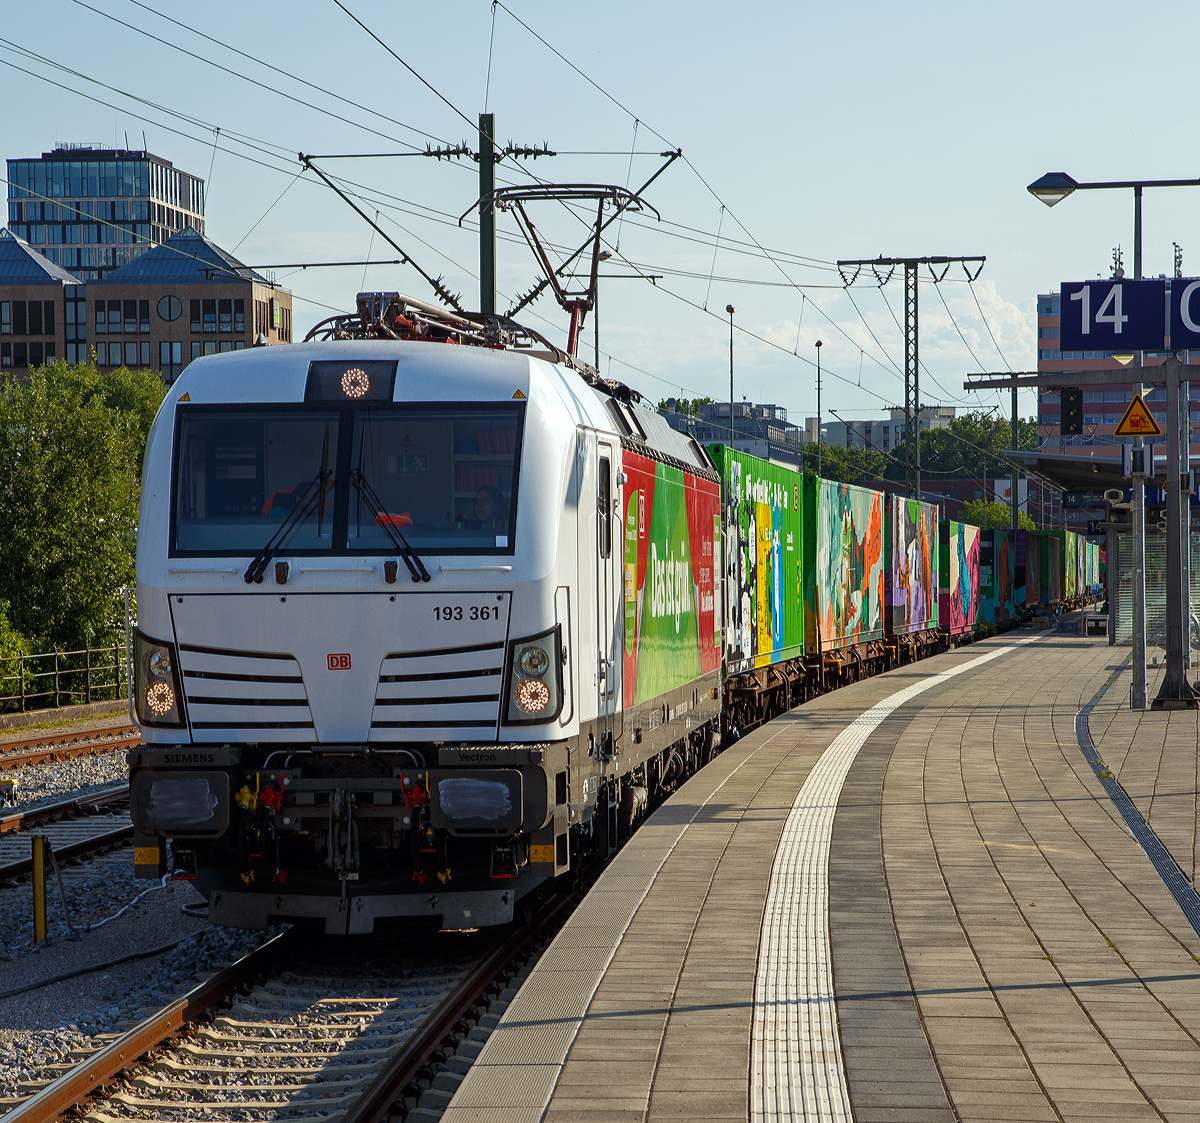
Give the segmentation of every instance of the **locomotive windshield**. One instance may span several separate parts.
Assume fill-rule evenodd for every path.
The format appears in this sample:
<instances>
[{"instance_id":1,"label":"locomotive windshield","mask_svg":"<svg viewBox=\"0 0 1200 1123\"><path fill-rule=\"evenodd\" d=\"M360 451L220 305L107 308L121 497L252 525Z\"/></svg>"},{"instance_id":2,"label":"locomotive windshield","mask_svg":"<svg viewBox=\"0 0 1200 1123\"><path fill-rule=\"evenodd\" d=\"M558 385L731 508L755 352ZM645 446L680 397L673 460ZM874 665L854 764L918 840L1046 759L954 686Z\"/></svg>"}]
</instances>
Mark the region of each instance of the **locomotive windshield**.
<instances>
[{"instance_id":1,"label":"locomotive windshield","mask_svg":"<svg viewBox=\"0 0 1200 1123\"><path fill-rule=\"evenodd\" d=\"M172 556L252 555L263 548L324 466L332 471L324 500L288 537L279 554L394 554L388 523L420 553L512 553L523 411L522 405L372 405L368 407L179 407L177 424L172 539ZM349 486L359 473L370 489Z\"/></svg>"}]
</instances>

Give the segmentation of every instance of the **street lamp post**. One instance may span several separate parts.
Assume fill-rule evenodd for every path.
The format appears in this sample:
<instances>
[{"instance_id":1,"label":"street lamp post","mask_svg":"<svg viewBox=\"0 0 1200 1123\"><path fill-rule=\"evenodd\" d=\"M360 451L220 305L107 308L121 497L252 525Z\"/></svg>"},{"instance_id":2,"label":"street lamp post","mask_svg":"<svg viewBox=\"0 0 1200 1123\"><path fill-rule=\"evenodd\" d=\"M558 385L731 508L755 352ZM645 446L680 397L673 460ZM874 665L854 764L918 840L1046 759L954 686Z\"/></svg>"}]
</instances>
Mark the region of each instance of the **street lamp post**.
<instances>
[{"instance_id":1,"label":"street lamp post","mask_svg":"<svg viewBox=\"0 0 1200 1123\"><path fill-rule=\"evenodd\" d=\"M1200 186L1200 179L1080 182L1063 172L1048 172L1026 187L1029 192L1050 208L1077 190L1110 189L1132 189L1134 200L1134 280L1142 280L1142 194L1145 187ZM1133 677L1131 703L1132 709L1145 709L1147 704L1146 667L1144 520L1145 474L1134 474L1133 643ZM1171 635L1171 617L1179 624L1179 616L1186 602L1179 587L1171 588L1169 579L1166 599L1168 612L1167 631ZM1180 461L1172 459L1169 451L1167 469L1167 486L1170 493L1180 486ZM1190 547L1185 537L1176 550L1175 566L1168 564L1168 574L1178 586L1180 556ZM1174 381L1174 399L1168 389L1170 416L1178 422L1178 381L1177 377ZM1188 619L1184 616L1182 632L1185 644L1190 650L1190 630ZM1170 553L1179 528L1169 528L1168 549ZM1190 468L1190 443L1184 445L1184 455ZM1135 438L1133 447L1141 449L1145 444L1141 438ZM1141 368L1143 355L1139 352L1135 361ZM1145 465L1146 470L1153 476L1153 465ZM1138 384L1138 394L1145 389Z\"/></svg>"},{"instance_id":2,"label":"street lamp post","mask_svg":"<svg viewBox=\"0 0 1200 1123\"><path fill-rule=\"evenodd\" d=\"M821 390L821 367L820 360L823 341L817 340L815 344L817 357L817 419L818 423L816 435L817 449L817 476L820 477L822 465L821 431L822 425Z\"/></svg>"},{"instance_id":3,"label":"street lamp post","mask_svg":"<svg viewBox=\"0 0 1200 1123\"><path fill-rule=\"evenodd\" d=\"M734 446L734 336L733 317L736 311L735 307L731 304L727 304L726 311L729 316L730 329L729 334L730 374L730 447L732 452Z\"/></svg>"}]
</instances>

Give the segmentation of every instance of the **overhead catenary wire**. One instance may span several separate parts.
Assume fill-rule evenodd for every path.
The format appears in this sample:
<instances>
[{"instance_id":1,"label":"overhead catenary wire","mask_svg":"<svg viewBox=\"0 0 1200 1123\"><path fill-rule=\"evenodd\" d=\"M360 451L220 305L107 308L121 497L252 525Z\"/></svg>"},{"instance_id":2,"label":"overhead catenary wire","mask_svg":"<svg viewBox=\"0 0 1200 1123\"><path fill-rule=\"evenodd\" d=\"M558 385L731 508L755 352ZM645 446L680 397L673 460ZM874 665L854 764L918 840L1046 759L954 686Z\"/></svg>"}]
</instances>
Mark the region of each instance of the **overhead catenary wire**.
<instances>
[{"instance_id":1,"label":"overhead catenary wire","mask_svg":"<svg viewBox=\"0 0 1200 1123\"><path fill-rule=\"evenodd\" d=\"M362 130L413 148L409 143L374 129L358 121L341 115L259 81L245 74L224 66L214 60L198 54L91 5L84 0L71 0L77 5L193 59L283 98ZM202 33L187 25L136 0L129 0L138 6L206 40L295 81L430 140L446 144L445 140L423 130L388 117L369 107L350 100L278 68L256 57Z\"/></svg>"},{"instance_id":2,"label":"overhead catenary wire","mask_svg":"<svg viewBox=\"0 0 1200 1123\"><path fill-rule=\"evenodd\" d=\"M779 269L779 263L775 258L782 255L782 251L772 251L765 249L756 239L751 243L745 243L740 246L734 247L735 252L746 249L752 256L761 258L770 261ZM282 171L285 170L271 165L272 164L259 160L255 160L244 153L237 152L228 148L226 144L222 143L226 138L225 130L222 129L218 135L215 131L214 134L214 139L223 152L227 152L241 158L245 159L250 158L254 162L275 171ZM731 248L733 242L739 241L741 240L732 239L725 235L719 227L717 237L710 234L706 236L710 239L710 244L714 245L714 247ZM170 20L172 18L161 13L159 13L147 5L139 3L138 0L133 0L133 2L138 4L139 7L141 7L150 12L154 12L161 17L169 20L173 23L194 33L201 36L204 34L193 29L189 28L188 29L186 24L182 24L177 20ZM825 318L830 324L833 327L837 330L852 343L854 342L847 334L843 328L834 321L832 319L825 311L818 306L818 310L824 319ZM784 282L765 282L780 287L791 287L798 288L802 287L796 282L787 276L786 272L780 268L780 272L784 275ZM810 267L812 263L820 259L811 259L811 261L794 260L800 255L788 255L789 259L791 259L793 264L804 267ZM416 214L413 217L418 217L428 221L439 221L432 217L434 212L430 209L424 209L424 213ZM745 284L764 283L752 278L730 278L731 283L747 283ZM313 88L318 89L330 96L336 97L343 101L348 101L348 99L341 98L341 95L333 94L332 91L325 90L321 87L314 86L312 83L305 83ZM402 127L421 134L421 135L432 136L433 134L426 133L424 130L418 130L414 129L410 126L406 125L402 122L397 123ZM443 97L442 100L443 100L462 116L464 121L468 121L470 123L468 118L454 107L451 102ZM158 127L164 127L158 122L146 117L141 117L141 119ZM348 15L351 15L352 18L355 18L356 22L362 25L362 21L353 16L344 5L339 4L339 6L346 10ZM419 208L421 204L416 204L409 201L405 200L401 201L410 207ZM266 87L281 96L292 96L283 91L275 90L270 87ZM171 130L179 135L187 137L190 135L181 130ZM374 193L376 189L370 188L363 188L363 194ZM168 41L159 39L159 41L170 47L175 48L175 45L168 42ZM319 106L310 106L319 112L328 112ZM171 113L171 111L165 107L156 107L159 111ZM661 135L651 128L646 127L648 131L661 138ZM387 48L391 54L393 54L401 63L405 62L394 52ZM748 234L749 234L744 225L739 220L738 222L739 227ZM670 231L668 236L677 237L680 235L675 231ZM33 74L33 77L46 81L45 76ZM636 123L638 119L636 114L629 113ZM276 66L271 68L281 73L287 74L285 71L281 71ZM840 377L836 373L831 371L830 376L835 378ZM107 17L107 13L99 12L98 9L91 9L96 12ZM294 177L288 185L289 189L294 184L295 180ZM133 30L139 32L142 30L127 24ZM715 194L707 183L705 184L709 191ZM645 229L651 229L651 228L643 224L639 224ZM749 250L746 248L753 244L754 250ZM118 91L124 96L131 96L122 91ZM715 270L710 270L710 274L715 277ZM307 298L297 296L298 299L307 301ZM400 229L406 229L398 223L395 223ZM235 138L238 143L243 143L240 138ZM207 127L197 122L195 123L201 127ZM23 71L24 73L31 74L31 71ZM320 302L310 302L315 304L320 305ZM861 347L860 349L860 366L861 364ZM878 363L878 361L872 356L874 362ZM79 91L73 90L70 92L79 93ZM202 59L201 61L207 62L210 60ZM250 228L253 230L258 225L256 222L255 227ZM195 140L198 138L192 137L188 138ZM380 39L381 45L386 46ZM24 68L17 67L16 69L22 70ZM772 343L771 342L771 346L778 346ZM85 5L82 5L90 8L90 5ZM733 216L736 222L737 221L736 216ZM422 244L428 245L429 243L425 242ZM680 275L682 275L683 271L679 271ZM244 52L237 52L240 54L244 54ZM110 103L102 102L102 104L108 104ZM271 66L265 63L262 65ZM407 142L399 141L403 144ZM797 346L794 350L798 349L798 342ZM803 308L803 299L802 300L802 310ZM419 78L420 78L420 75L415 75ZM117 108L116 106L112 106L112 108ZM461 266L456 266L457 268L461 268ZM799 357L798 355L794 355L794 357ZM850 382L847 378L845 381ZM254 60L258 62L262 60ZM413 70L409 66L408 69ZM413 74L417 74L414 70ZM296 77L290 75L288 77ZM298 81L302 81L301 79L297 79ZM424 78L420 80L424 82ZM431 85L430 89L434 89ZM85 97L88 95L80 95ZM95 101L99 99L91 99ZM307 105L311 103L303 103ZM219 140L215 139L219 136ZM539 40L542 37L538 36ZM125 109L120 111L125 112ZM239 241L239 246L242 244ZM373 36L377 39L379 37ZM349 181L342 181L348 183ZM192 57L198 57L197 55ZM430 84L426 83L424 84L428 85ZM60 88L66 88L65 86ZM350 104L356 104L355 102ZM356 122L350 122L356 124ZM631 156L633 151L631 150ZM703 181L702 175L701 177L702 181ZM305 182L311 182L310 180ZM268 214L270 209L268 208ZM684 229L681 226L680 229ZM801 293L802 297L803 297L803 293ZM880 400L884 400L881 397ZM505 10L508 11L507 7ZM440 93L438 96L441 97ZM699 175L698 171L696 174ZM261 223L262 219L259 220ZM206 38L210 37L204 36ZM672 293L671 295L676 295ZM327 307L329 306L321 305Z\"/></svg>"}]
</instances>

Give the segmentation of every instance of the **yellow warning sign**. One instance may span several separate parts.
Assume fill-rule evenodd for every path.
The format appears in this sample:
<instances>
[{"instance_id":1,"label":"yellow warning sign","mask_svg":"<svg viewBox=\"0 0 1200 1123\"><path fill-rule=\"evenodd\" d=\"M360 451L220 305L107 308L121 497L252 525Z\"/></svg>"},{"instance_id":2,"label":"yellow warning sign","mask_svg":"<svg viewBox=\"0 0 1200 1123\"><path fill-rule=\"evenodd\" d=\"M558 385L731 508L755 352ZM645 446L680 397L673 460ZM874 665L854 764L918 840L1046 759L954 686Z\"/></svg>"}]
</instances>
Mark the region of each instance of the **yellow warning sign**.
<instances>
[{"instance_id":1,"label":"yellow warning sign","mask_svg":"<svg viewBox=\"0 0 1200 1123\"><path fill-rule=\"evenodd\" d=\"M178 400L180 402L189 402L191 401L189 392L185 392Z\"/></svg>"},{"instance_id":2,"label":"yellow warning sign","mask_svg":"<svg viewBox=\"0 0 1200 1123\"><path fill-rule=\"evenodd\" d=\"M160 858L160 851L158 847L135 847L135 866L144 865L158 865Z\"/></svg>"},{"instance_id":3,"label":"yellow warning sign","mask_svg":"<svg viewBox=\"0 0 1200 1123\"><path fill-rule=\"evenodd\" d=\"M1162 436L1162 431L1145 404L1140 394L1135 394L1113 434L1120 437L1147 437Z\"/></svg>"},{"instance_id":4,"label":"yellow warning sign","mask_svg":"<svg viewBox=\"0 0 1200 1123\"><path fill-rule=\"evenodd\" d=\"M526 400L526 395L518 388L514 393L512 397L515 400Z\"/></svg>"},{"instance_id":5,"label":"yellow warning sign","mask_svg":"<svg viewBox=\"0 0 1200 1123\"><path fill-rule=\"evenodd\" d=\"M530 861L536 863L546 863L553 864L555 861L555 848L553 844L550 845L530 845Z\"/></svg>"}]
</instances>

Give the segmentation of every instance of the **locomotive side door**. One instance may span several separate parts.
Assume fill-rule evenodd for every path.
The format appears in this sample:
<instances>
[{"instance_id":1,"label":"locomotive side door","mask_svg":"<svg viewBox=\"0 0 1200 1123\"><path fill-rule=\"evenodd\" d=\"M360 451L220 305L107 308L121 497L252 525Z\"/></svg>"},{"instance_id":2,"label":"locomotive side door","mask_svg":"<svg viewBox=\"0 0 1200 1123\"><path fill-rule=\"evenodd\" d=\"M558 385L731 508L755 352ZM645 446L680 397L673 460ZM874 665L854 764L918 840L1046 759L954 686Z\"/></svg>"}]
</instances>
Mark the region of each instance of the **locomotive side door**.
<instances>
[{"instance_id":1,"label":"locomotive side door","mask_svg":"<svg viewBox=\"0 0 1200 1123\"><path fill-rule=\"evenodd\" d=\"M612 444L602 439L597 442L596 497L596 535L594 547L596 554L597 682L597 708L601 756L609 756L615 751L615 739L621 732L618 726L621 705L620 683L622 664L616 619L619 604L623 607L623 600L617 597L614 583L619 572L623 575L623 567L614 561L614 549L620 551L623 540L620 521L616 514L619 509L616 480L618 465Z\"/></svg>"}]
</instances>

